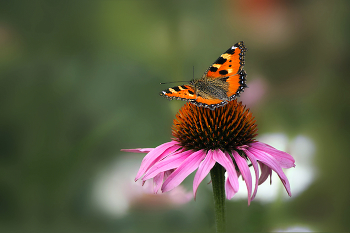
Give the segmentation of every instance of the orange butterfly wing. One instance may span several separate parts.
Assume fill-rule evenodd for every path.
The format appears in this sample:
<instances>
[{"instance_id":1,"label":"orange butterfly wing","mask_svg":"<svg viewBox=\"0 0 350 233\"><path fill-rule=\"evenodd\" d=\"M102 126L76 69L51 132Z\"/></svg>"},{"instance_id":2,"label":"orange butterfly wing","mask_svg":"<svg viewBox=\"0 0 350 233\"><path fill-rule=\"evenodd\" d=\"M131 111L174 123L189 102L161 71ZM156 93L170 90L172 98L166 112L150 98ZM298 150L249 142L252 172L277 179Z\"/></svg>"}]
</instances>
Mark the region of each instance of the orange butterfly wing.
<instances>
[{"instance_id":1,"label":"orange butterfly wing","mask_svg":"<svg viewBox=\"0 0 350 233\"><path fill-rule=\"evenodd\" d=\"M195 91L191 85L180 85L182 86L178 86L170 88L169 88L161 92L160 95L163 96L167 97L169 99L185 100L185 101L201 103L206 104L218 104L222 102L222 100L216 99L206 99L200 96L196 95Z\"/></svg>"},{"instance_id":2,"label":"orange butterfly wing","mask_svg":"<svg viewBox=\"0 0 350 233\"><path fill-rule=\"evenodd\" d=\"M246 48L243 41L237 43L220 56L213 64L213 65L208 68L206 75L209 78L219 79L226 78L226 81L229 85L227 96L229 96L231 101L243 91L246 86L245 81L246 83L246 72L243 70L245 62L245 56Z\"/></svg>"},{"instance_id":3,"label":"orange butterfly wing","mask_svg":"<svg viewBox=\"0 0 350 233\"><path fill-rule=\"evenodd\" d=\"M170 99L174 99L191 101L191 100L193 101L198 98L195 92L195 91L191 85L182 85L180 86L173 87L165 90L160 93L161 96L164 96Z\"/></svg>"},{"instance_id":4,"label":"orange butterfly wing","mask_svg":"<svg viewBox=\"0 0 350 233\"><path fill-rule=\"evenodd\" d=\"M245 81L246 74L244 70L243 71L246 48L244 45L243 41L237 43L220 56L208 69L205 73L206 78L211 79L221 79L228 84L228 90L225 90L229 100L232 100L238 96L243 91L246 86ZM168 98L169 99L175 99L188 101L198 106L206 107L212 109L227 104L227 100L217 99L211 98L211 99L202 97L196 93L195 89L192 82L188 85L183 85L169 88L161 92L160 95Z\"/></svg>"}]
</instances>

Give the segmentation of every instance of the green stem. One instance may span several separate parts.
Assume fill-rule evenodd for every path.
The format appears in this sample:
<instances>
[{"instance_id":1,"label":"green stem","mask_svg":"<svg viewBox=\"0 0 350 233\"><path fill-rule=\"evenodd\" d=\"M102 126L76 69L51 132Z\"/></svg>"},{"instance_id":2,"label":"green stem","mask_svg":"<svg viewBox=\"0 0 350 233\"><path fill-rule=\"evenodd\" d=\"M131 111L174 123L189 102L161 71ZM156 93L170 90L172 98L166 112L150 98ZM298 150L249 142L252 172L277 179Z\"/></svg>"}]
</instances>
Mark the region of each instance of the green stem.
<instances>
[{"instance_id":1,"label":"green stem","mask_svg":"<svg viewBox=\"0 0 350 233\"><path fill-rule=\"evenodd\" d=\"M225 232L226 228L225 221L226 218L225 213L225 178L224 173L225 175L225 170L220 164L216 163L214 167L211 169L210 173L212 182L214 201L215 216L216 224L216 229L217 233L221 233Z\"/></svg>"}]
</instances>

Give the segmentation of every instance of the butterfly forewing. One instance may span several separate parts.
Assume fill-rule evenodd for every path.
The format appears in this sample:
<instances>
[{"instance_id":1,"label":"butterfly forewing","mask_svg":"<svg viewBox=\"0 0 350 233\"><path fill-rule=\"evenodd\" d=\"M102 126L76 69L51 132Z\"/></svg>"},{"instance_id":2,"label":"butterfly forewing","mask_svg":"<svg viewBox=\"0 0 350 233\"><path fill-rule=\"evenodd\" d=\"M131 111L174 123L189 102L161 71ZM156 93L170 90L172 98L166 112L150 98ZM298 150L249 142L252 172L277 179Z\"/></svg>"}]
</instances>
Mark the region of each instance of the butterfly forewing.
<instances>
[{"instance_id":1,"label":"butterfly forewing","mask_svg":"<svg viewBox=\"0 0 350 233\"><path fill-rule=\"evenodd\" d=\"M216 60L208 69L206 73L206 76L216 78L231 76L237 74L244 66L244 58L246 49L244 46L243 42L240 42L235 44L235 45L231 47Z\"/></svg>"},{"instance_id":2,"label":"butterfly forewing","mask_svg":"<svg viewBox=\"0 0 350 233\"><path fill-rule=\"evenodd\" d=\"M195 100L197 97L195 91L191 85L182 85L180 86L176 86L165 90L160 93L161 96L164 96L170 99L179 99L188 101Z\"/></svg>"}]
</instances>

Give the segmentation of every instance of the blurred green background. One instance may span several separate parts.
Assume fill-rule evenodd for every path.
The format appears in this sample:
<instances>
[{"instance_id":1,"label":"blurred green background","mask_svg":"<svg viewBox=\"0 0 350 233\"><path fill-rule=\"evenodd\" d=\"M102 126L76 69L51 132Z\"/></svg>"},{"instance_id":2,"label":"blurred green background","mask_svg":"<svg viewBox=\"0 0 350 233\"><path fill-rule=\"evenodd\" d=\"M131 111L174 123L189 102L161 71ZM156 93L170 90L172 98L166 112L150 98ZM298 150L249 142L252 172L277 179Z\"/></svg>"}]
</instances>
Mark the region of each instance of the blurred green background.
<instances>
[{"instance_id":1,"label":"blurred green background","mask_svg":"<svg viewBox=\"0 0 350 233\"><path fill-rule=\"evenodd\" d=\"M180 204L162 203L160 195L141 194L133 199L132 189L126 194L144 155L119 152L123 148L154 147L170 140L172 119L184 102L167 100L158 96L159 92L169 86L158 83L180 80L191 80L194 65L196 79L200 77L207 68L225 50L242 39L247 46L246 65L248 87L241 100L246 100L256 118L260 134L281 133L291 140L298 135L304 135L314 143L315 149L312 165L317 171L317 176L304 191L289 201L281 199L266 204L256 199L248 208L246 198L227 201L229 231L268 231L298 226L317 231L349 231L350 205L350 158L349 154L350 82L350 2L321 0L307 1L248 0L224 1L114 1L110 0L52 1L19 1L0 1L0 232L7 232L175 232L213 232L215 228L211 190L201 183L196 201ZM106 200L99 185L109 172L114 173L108 195L119 204L102 206L98 200ZM187 179L185 189L191 192L191 179ZM283 186L279 180L273 180L277 185Z\"/></svg>"}]
</instances>

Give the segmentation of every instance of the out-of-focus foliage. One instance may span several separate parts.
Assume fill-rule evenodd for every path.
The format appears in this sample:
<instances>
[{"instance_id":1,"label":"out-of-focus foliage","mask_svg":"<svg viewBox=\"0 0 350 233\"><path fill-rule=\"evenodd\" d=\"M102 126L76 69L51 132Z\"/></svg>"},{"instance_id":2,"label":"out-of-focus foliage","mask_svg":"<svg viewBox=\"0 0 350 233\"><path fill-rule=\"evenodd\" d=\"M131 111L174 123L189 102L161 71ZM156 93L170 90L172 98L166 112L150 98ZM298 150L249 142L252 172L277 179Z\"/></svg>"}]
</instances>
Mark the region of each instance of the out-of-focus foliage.
<instances>
[{"instance_id":1,"label":"out-of-focus foliage","mask_svg":"<svg viewBox=\"0 0 350 233\"><path fill-rule=\"evenodd\" d=\"M349 173L350 103L350 47L350 1L276 1L272 0L202 1L29 1L0 1L0 231L119 232L212 232L214 228L213 204L210 189L201 184L196 200L176 207L172 204L154 203L155 197L140 198L130 202L122 215L107 214L94 202L95 182L110 164L128 157L141 162L143 155L120 153L121 148L153 147L170 140L172 118L183 103L179 101L170 102L158 96L158 92L166 88L161 82L191 79L193 65L197 79L224 50L243 39L247 47L246 66L248 85L255 80L262 80L265 92L250 107L257 120L260 134L282 132L292 139L301 133L312 139L316 146L314 162L318 172L316 180L301 194L289 201L279 200L266 204L254 200L249 208L245 199L227 202L229 228L238 231L267 231L295 226L303 226L320 231L349 231L350 203ZM114 192L116 197L129 186L114 182L121 187ZM117 174L126 184L134 181ZM253 89L247 88L244 95L253 95Z\"/></svg>"}]
</instances>

